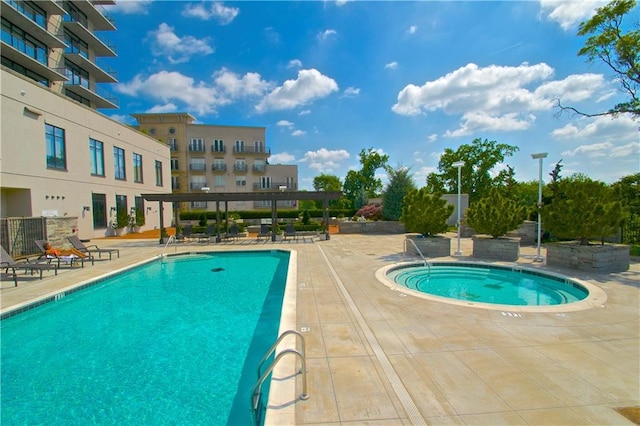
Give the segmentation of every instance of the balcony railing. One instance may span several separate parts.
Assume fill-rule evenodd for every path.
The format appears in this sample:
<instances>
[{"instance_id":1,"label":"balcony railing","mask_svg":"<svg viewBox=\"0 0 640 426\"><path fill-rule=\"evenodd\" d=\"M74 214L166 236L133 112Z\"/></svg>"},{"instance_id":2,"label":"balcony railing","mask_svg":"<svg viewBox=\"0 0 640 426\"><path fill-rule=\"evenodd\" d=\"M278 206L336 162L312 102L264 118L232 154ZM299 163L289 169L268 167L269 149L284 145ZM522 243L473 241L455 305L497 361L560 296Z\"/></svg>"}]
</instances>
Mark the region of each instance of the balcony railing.
<instances>
[{"instance_id":1,"label":"balcony railing","mask_svg":"<svg viewBox=\"0 0 640 426\"><path fill-rule=\"evenodd\" d=\"M266 165L263 164L261 165L254 164L252 168L253 172L259 173L263 173L266 172Z\"/></svg>"},{"instance_id":2,"label":"balcony railing","mask_svg":"<svg viewBox=\"0 0 640 426\"><path fill-rule=\"evenodd\" d=\"M233 150L234 154L240 154L238 153L249 154L263 154L270 155L270 148L263 147L239 146L234 146Z\"/></svg>"},{"instance_id":3,"label":"balcony railing","mask_svg":"<svg viewBox=\"0 0 640 426\"><path fill-rule=\"evenodd\" d=\"M202 145L191 145L190 143L189 147L189 151L192 152L205 152L205 147Z\"/></svg>"},{"instance_id":4,"label":"balcony railing","mask_svg":"<svg viewBox=\"0 0 640 426\"><path fill-rule=\"evenodd\" d=\"M234 167L234 171L239 172L247 172L248 170L248 166L245 164L235 164Z\"/></svg>"},{"instance_id":5,"label":"balcony railing","mask_svg":"<svg viewBox=\"0 0 640 426\"><path fill-rule=\"evenodd\" d=\"M190 189L193 190L201 190L202 188L207 186L206 183L192 183L194 182L190 183Z\"/></svg>"},{"instance_id":6,"label":"balcony railing","mask_svg":"<svg viewBox=\"0 0 640 426\"><path fill-rule=\"evenodd\" d=\"M283 182L277 183L271 182L269 186L265 186L265 185L259 182L253 184L253 191L274 191L278 190L287 191L297 191L297 184L293 183L289 183Z\"/></svg>"},{"instance_id":7,"label":"balcony railing","mask_svg":"<svg viewBox=\"0 0 640 426\"><path fill-rule=\"evenodd\" d=\"M219 164L214 163L213 165L212 163L212 171L217 172L223 172L227 170L227 165L223 163L217 163Z\"/></svg>"},{"instance_id":8,"label":"balcony railing","mask_svg":"<svg viewBox=\"0 0 640 426\"><path fill-rule=\"evenodd\" d=\"M191 164L189 165L189 169L192 171L206 171L206 164L201 164L197 163L199 164Z\"/></svg>"},{"instance_id":9,"label":"balcony railing","mask_svg":"<svg viewBox=\"0 0 640 426\"><path fill-rule=\"evenodd\" d=\"M226 147L217 147L213 145L211 147L211 152L214 153L226 153Z\"/></svg>"}]
</instances>

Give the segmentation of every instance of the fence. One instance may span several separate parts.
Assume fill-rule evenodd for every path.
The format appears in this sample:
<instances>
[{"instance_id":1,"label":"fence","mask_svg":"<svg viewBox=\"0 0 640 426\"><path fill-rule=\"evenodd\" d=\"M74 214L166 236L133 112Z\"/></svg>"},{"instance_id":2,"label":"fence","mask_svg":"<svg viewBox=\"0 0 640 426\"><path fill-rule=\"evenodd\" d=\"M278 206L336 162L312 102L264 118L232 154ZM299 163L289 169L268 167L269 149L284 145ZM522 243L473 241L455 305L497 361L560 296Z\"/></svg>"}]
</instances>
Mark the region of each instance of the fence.
<instances>
[{"instance_id":1,"label":"fence","mask_svg":"<svg viewBox=\"0 0 640 426\"><path fill-rule=\"evenodd\" d=\"M4 218L0 219L0 240L1 244L10 255L15 258L40 254L33 241L37 239L46 239L47 233L47 220L43 217L34 217L32 218Z\"/></svg>"},{"instance_id":2,"label":"fence","mask_svg":"<svg viewBox=\"0 0 640 426\"><path fill-rule=\"evenodd\" d=\"M625 244L640 244L640 216L636 215L631 215L629 219L627 219L623 222L622 229L622 242Z\"/></svg>"}]
</instances>

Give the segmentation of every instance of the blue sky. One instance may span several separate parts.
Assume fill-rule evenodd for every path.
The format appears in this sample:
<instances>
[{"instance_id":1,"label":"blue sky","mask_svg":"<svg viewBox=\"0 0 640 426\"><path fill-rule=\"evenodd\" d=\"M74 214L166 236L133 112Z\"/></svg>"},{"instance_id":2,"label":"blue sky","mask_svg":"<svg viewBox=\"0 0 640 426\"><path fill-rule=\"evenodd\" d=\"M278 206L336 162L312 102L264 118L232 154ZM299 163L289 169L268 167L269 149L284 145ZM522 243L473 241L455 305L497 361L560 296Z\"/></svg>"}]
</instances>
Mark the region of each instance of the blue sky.
<instances>
[{"instance_id":1,"label":"blue sky","mask_svg":"<svg viewBox=\"0 0 640 426\"><path fill-rule=\"evenodd\" d=\"M372 1L267 1L213 2L120 0L107 10L116 21L119 31L100 34L117 46L118 57L100 62L117 71L119 83L106 87L118 96L121 108L104 113L127 124L136 123L129 114L148 112L189 112L202 124L265 126L272 164L298 164L300 189L312 189L313 178L324 172L344 179L349 169L360 169L358 152L372 147L388 155L390 166L409 166L418 187L424 186L427 174L436 170L440 154L480 137L517 146L520 150L496 169L513 166L519 181L538 180L538 160L531 160L531 153L548 152L543 171L545 182L555 163L562 159L564 176L579 172L607 183L640 171L640 123L624 116L617 118L585 118L565 113L559 117L553 103L557 98L586 112L601 112L623 99L608 68L576 56L585 39L576 35L578 25L606 1L418 1L396 2Z\"/></svg>"}]
</instances>

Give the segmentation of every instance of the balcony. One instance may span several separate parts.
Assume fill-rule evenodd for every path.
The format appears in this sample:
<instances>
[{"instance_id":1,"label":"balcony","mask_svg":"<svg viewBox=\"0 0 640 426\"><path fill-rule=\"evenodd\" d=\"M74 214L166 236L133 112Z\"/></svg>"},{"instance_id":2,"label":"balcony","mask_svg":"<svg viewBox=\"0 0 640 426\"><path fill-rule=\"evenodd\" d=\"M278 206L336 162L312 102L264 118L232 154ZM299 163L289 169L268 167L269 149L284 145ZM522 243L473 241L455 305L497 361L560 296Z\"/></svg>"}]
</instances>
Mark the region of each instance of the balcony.
<instances>
[{"instance_id":1,"label":"balcony","mask_svg":"<svg viewBox=\"0 0 640 426\"><path fill-rule=\"evenodd\" d=\"M65 81L68 79L64 74L64 70L57 70L50 68L12 46L3 39L1 44L2 48L2 56L16 64L33 72L51 81Z\"/></svg>"},{"instance_id":2,"label":"balcony","mask_svg":"<svg viewBox=\"0 0 640 426\"><path fill-rule=\"evenodd\" d=\"M89 101L92 108L118 108L118 99L104 90L98 89L95 91L91 90L86 84L75 84L65 81L64 86L66 90L76 95Z\"/></svg>"},{"instance_id":3,"label":"balcony","mask_svg":"<svg viewBox=\"0 0 640 426\"><path fill-rule=\"evenodd\" d=\"M248 170L248 166L245 164L235 164L234 167L234 171L237 172L245 172L245 174Z\"/></svg>"},{"instance_id":4,"label":"balcony","mask_svg":"<svg viewBox=\"0 0 640 426\"><path fill-rule=\"evenodd\" d=\"M270 156L270 148L262 147L255 147L245 146L241 147L237 146L234 146L233 153L236 154L246 154L265 155Z\"/></svg>"},{"instance_id":5,"label":"balcony","mask_svg":"<svg viewBox=\"0 0 640 426\"><path fill-rule=\"evenodd\" d=\"M216 153L225 154L226 152L226 147L215 147L213 144L211 147L211 151L212 153Z\"/></svg>"},{"instance_id":6,"label":"balcony","mask_svg":"<svg viewBox=\"0 0 640 426\"><path fill-rule=\"evenodd\" d=\"M199 152L204 153L205 151L205 149L203 145L191 145L190 143L189 147L189 151L192 152Z\"/></svg>"},{"instance_id":7,"label":"balcony","mask_svg":"<svg viewBox=\"0 0 640 426\"><path fill-rule=\"evenodd\" d=\"M190 189L193 190L200 190L208 185L205 184L207 183L197 183L191 182L190 185Z\"/></svg>"},{"instance_id":8,"label":"balcony","mask_svg":"<svg viewBox=\"0 0 640 426\"><path fill-rule=\"evenodd\" d=\"M22 13L14 6L15 2L9 2L2 0L2 17L8 20L51 48L63 48L67 47L64 41L47 31L47 29L38 24L38 23ZM60 15L65 12L62 9L62 13L58 13Z\"/></svg>"},{"instance_id":9,"label":"balcony","mask_svg":"<svg viewBox=\"0 0 640 426\"><path fill-rule=\"evenodd\" d=\"M287 184L286 182L271 182L270 186L266 186L261 183L253 183L253 191L277 191L275 190L284 191L297 191L297 184L293 184L291 183Z\"/></svg>"},{"instance_id":10,"label":"balcony","mask_svg":"<svg viewBox=\"0 0 640 426\"><path fill-rule=\"evenodd\" d=\"M104 7L94 5L90 0L75 0L73 3L79 10L87 16L87 18L92 24L95 30L100 31L115 31L116 29L115 20L111 18Z\"/></svg>"},{"instance_id":11,"label":"balcony","mask_svg":"<svg viewBox=\"0 0 640 426\"><path fill-rule=\"evenodd\" d=\"M110 43L111 42L101 40L95 33L87 28L84 24L68 14L63 16L63 25L88 44L89 48L92 49L96 56L101 56L116 57L117 55L115 46Z\"/></svg>"},{"instance_id":12,"label":"balcony","mask_svg":"<svg viewBox=\"0 0 640 426\"><path fill-rule=\"evenodd\" d=\"M189 169L192 171L205 172L206 170L206 164L202 163L203 164L197 163L198 164L193 163L189 165Z\"/></svg>"},{"instance_id":13,"label":"balcony","mask_svg":"<svg viewBox=\"0 0 640 426\"><path fill-rule=\"evenodd\" d=\"M82 52L75 47L72 46L65 49L64 57L74 64L87 71L94 77L96 82L101 83L116 83L118 82L114 71L109 71L105 70L87 58L86 52Z\"/></svg>"},{"instance_id":14,"label":"balcony","mask_svg":"<svg viewBox=\"0 0 640 426\"><path fill-rule=\"evenodd\" d=\"M252 167L253 172L256 173L265 173L266 171L266 165L264 164L254 164Z\"/></svg>"},{"instance_id":15,"label":"balcony","mask_svg":"<svg viewBox=\"0 0 640 426\"><path fill-rule=\"evenodd\" d=\"M226 164L222 163L217 163L219 164L214 163L213 165L212 163L212 171L215 172L226 172L227 168Z\"/></svg>"}]
</instances>

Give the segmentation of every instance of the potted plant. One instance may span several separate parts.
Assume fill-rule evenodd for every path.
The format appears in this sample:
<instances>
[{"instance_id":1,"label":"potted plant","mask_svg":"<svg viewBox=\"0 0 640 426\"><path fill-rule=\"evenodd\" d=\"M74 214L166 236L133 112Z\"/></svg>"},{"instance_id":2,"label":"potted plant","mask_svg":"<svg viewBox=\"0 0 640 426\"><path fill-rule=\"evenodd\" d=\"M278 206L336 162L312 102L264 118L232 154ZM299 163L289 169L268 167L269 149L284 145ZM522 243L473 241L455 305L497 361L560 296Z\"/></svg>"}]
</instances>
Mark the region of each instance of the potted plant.
<instances>
[{"instance_id":1,"label":"potted plant","mask_svg":"<svg viewBox=\"0 0 640 426\"><path fill-rule=\"evenodd\" d=\"M144 216L144 211L141 209L136 209L135 214L135 220L134 224L136 228L136 232L139 232L141 227L145 225L146 221L145 214Z\"/></svg>"},{"instance_id":2,"label":"potted plant","mask_svg":"<svg viewBox=\"0 0 640 426\"><path fill-rule=\"evenodd\" d=\"M508 238L503 236L508 232L517 228L524 222L525 214L525 207L513 200L503 195L499 188L492 188L487 195L470 207L466 214L466 223L470 226L479 234L486 235L473 235L473 256L477 257L508 261L517 261L519 254L519 238Z\"/></svg>"},{"instance_id":3,"label":"potted plant","mask_svg":"<svg viewBox=\"0 0 640 426\"><path fill-rule=\"evenodd\" d=\"M114 230L116 235L121 235L123 229L130 225L130 217L124 209L117 210L116 219L112 224Z\"/></svg>"},{"instance_id":4,"label":"potted plant","mask_svg":"<svg viewBox=\"0 0 640 426\"><path fill-rule=\"evenodd\" d=\"M620 201L616 200L612 188L601 182L594 181L581 175L557 181L552 202L541 209L541 216L545 230L557 238L573 240L547 244L547 264L595 272L617 272L629 270L629 246L620 244L605 243L605 238L617 233L623 218L623 210Z\"/></svg>"},{"instance_id":5,"label":"potted plant","mask_svg":"<svg viewBox=\"0 0 640 426\"><path fill-rule=\"evenodd\" d=\"M426 188L409 191L403 199L403 206L400 220L404 223L406 231L419 234L417 235L407 235L406 238L411 241L406 248L418 256L418 249L424 257L441 257L450 255L450 238L439 235L436 235L448 231L447 221L455 207L442 198L442 194L438 193L432 194L428 193Z\"/></svg>"}]
</instances>

